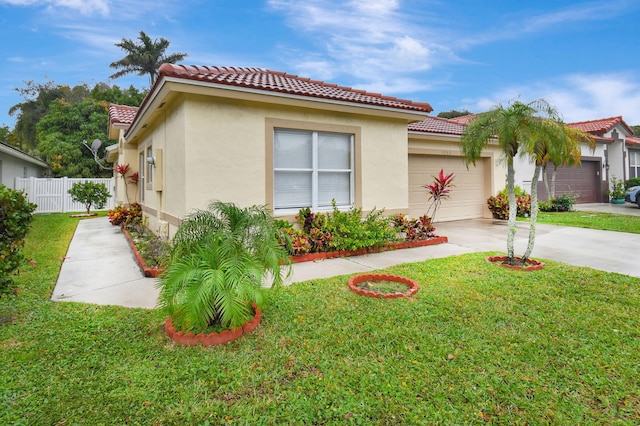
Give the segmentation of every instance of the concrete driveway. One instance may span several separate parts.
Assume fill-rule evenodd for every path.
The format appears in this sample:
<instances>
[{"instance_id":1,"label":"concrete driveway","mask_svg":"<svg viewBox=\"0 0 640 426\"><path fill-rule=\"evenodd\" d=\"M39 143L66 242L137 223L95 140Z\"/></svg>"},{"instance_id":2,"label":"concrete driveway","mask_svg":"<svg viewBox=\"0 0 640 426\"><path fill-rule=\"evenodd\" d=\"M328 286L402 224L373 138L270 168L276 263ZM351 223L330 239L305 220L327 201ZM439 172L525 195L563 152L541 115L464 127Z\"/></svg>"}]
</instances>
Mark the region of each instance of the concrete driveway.
<instances>
[{"instance_id":1,"label":"concrete driveway","mask_svg":"<svg viewBox=\"0 0 640 426\"><path fill-rule=\"evenodd\" d=\"M627 233L538 224L534 249L531 257L558 261L577 266L583 266L640 277L640 264L636 255L640 247L640 235ZM476 219L471 220L436 223L436 234L447 236L450 244L469 249L469 251L497 251L506 252L507 228L506 223L489 219ZM518 222L515 243L516 255L522 255L526 249L529 229L528 223Z\"/></svg>"}]
</instances>

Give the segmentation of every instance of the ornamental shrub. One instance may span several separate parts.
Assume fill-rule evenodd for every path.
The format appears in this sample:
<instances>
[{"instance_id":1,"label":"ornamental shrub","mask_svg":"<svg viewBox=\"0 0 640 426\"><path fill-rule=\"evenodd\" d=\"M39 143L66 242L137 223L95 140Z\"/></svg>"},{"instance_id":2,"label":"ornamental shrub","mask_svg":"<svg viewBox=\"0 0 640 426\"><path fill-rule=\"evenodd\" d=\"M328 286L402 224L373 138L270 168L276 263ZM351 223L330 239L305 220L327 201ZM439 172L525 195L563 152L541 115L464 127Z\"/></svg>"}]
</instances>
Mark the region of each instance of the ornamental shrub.
<instances>
[{"instance_id":1,"label":"ornamental shrub","mask_svg":"<svg viewBox=\"0 0 640 426\"><path fill-rule=\"evenodd\" d=\"M488 207L492 213L493 217L496 219L507 220L509 213L509 207L507 191L506 188L498 193L498 195L490 197L487 201ZM515 189L517 209L516 217L529 217L531 210L531 204L530 195L520 188L516 186Z\"/></svg>"},{"instance_id":2,"label":"ornamental shrub","mask_svg":"<svg viewBox=\"0 0 640 426\"><path fill-rule=\"evenodd\" d=\"M104 184L91 182L92 181L86 181L84 182L76 182L68 192L71 196L74 202L79 202L85 205L86 213L89 214L92 206L98 209L102 208L106 205L107 199L111 196L107 188Z\"/></svg>"},{"instance_id":3,"label":"ornamental shrub","mask_svg":"<svg viewBox=\"0 0 640 426\"><path fill-rule=\"evenodd\" d=\"M638 186L640 186L640 178L631 178L625 182L625 188L627 189L631 187Z\"/></svg>"},{"instance_id":4,"label":"ornamental shrub","mask_svg":"<svg viewBox=\"0 0 640 426\"><path fill-rule=\"evenodd\" d=\"M544 201L539 203L539 210L543 212L566 212L572 210L577 198L577 195L569 194L570 193L565 193L560 195L554 199L550 201Z\"/></svg>"},{"instance_id":5,"label":"ornamental shrub","mask_svg":"<svg viewBox=\"0 0 640 426\"><path fill-rule=\"evenodd\" d=\"M136 203L132 203L129 207L117 206L113 209L108 211L108 217L110 222L115 226L124 226L136 222L140 222L142 219L142 212L140 204Z\"/></svg>"},{"instance_id":6,"label":"ornamental shrub","mask_svg":"<svg viewBox=\"0 0 640 426\"><path fill-rule=\"evenodd\" d=\"M22 192L13 190L1 184L0 185L0 294L9 292L13 282L12 276L19 267L24 264L24 257L21 250L24 245L24 240L28 232L33 212L36 208L35 204L29 203Z\"/></svg>"}]
</instances>

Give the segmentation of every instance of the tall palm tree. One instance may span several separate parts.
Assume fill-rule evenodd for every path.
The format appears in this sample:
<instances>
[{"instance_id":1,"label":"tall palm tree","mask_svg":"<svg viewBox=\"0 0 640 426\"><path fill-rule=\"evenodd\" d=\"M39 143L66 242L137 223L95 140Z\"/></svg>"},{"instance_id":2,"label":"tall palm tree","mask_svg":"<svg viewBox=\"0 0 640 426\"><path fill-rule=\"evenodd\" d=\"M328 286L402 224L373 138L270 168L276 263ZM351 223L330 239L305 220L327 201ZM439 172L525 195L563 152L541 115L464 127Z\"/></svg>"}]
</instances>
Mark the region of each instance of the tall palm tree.
<instances>
[{"instance_id":1,"label":"tall palm tree","mask_svg":"<svg viewBox=\"0 0 640 426\"><path fill-rule=\"evenodd\" d=\"M555 150L549 150L541 159L542 171L542 177L549 201L553 200L556 196L555 192L556 184L556 178L558 167L571 166L578 166L581 162L582 148L581 144L585 144L593 153L596 147L596 141L590 134L568 126L564 126L564 131L566 134L566 143L563 150L559 151ZM549 179L549 169L552 165L551 176Z\"/></svg>"},{"instance_id":2,"label":"tall palm tree","mask_svg":"<svg viewBox=\"0 0 640 426\"><path fill-rule=\"evenodd\" d=\"M526 104L519 101L513 101L507 108L500 104L488 112L478 115L466 128L462 137L462 151L467 165L474 164L481 156L482 150L492 142L497 142L503 153L507 166L507 177L508 199L510 206L516 206L514 160L521 150L523 155L532 155L541 141L549 141L551 146L555 147L560 133L555 123L560 123L560 119L556 110L543 99L539 99ZM514 244L516 229L516 208L510 208L508 218L507 263L513 264L517 263L514 251ZM522 257L519 261L526 262L526 258Z\"/></svg>"},{"instance_id":3,"label":"tall palm tree","mask_svg":"<svg viewBox=\"0 0 640 426\"><path fill-rule=\"evenodd\" d=\"M568 165L579 166L581 158L581 144L585 143L593 153L596 146L595 139L590 135L577 129L567 127L558 117L554 119L543 120L543 133L540 139L533 140L524 147L521 154L530 158L535 165L531 185L531 209L528 245L522 258L524 262L531 255L535 242L538 207L537 187L541 172L546 172L546 168L551 161L554 165L553 180L555 187L555 175L558 165ZM547 185L548 194L551 190Z\"/></svg>"},{"instance_id":4,"label":"tall palm tree","mask_svg":"<svg viewBox=\"0 0 640 426\"><path fill-rule=\"evenodd\" d=\"M136 73L140 76L148 74L150 78L150 83L152 86L155 81L159 67L164 63L175 63L181 61L188 55L185 53L175 53L167 55L165 53L170 43L169 41L163 38L152 40L144 31L140 31L138 38L139 42L129 39L123 38L121 43L114 44L126 51L126 56L123 58L110 64L110 68L121 69L108 78L118 78L130 73Z\"/></svg>"}]
</instances>

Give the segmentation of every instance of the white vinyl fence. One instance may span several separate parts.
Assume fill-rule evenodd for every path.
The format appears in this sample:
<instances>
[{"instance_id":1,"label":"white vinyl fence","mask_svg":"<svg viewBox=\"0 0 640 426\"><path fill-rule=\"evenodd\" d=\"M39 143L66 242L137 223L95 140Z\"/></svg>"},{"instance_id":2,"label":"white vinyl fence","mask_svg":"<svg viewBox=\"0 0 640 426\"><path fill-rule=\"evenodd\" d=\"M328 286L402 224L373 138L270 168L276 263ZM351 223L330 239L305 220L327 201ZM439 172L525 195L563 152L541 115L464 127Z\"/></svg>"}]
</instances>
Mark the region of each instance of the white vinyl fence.
<instances>
[{"instance_id":1,"label":"white vinyl fence","mask_svg":"<svg viewBox=\"0 0 640 426\"><path fill-rule=\"evenodd\" d=\"M73 202L68 192L74 183L88 181L104 184L111 195L107 200L106 206L102 209L96 209L92 206L92 210L109 210L114 208L115 198L115 178L105 178L101 179L97 178L36 178L33 177L29 178L15 178L15 189L24 191L27 195L30 202L38 205L35 213L78 212L84 212L86 209L82 203Z\"/></svg>"}]
</instances>

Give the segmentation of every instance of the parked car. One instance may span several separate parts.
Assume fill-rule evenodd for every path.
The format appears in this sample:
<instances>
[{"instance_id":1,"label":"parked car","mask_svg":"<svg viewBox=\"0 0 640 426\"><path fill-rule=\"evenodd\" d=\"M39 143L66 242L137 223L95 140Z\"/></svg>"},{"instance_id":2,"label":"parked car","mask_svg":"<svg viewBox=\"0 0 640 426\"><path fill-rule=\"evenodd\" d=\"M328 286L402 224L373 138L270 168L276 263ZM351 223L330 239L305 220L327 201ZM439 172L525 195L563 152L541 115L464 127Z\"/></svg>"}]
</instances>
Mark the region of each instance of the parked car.
<instances>
[{"instance_id":1,"label":"parked car","mask_svg":"<svg viewBox=\"0 0 640 426\"><path fill-rule=\"evenodd\" d=\"M640 186L634 186L629 188L628 188L625 195L625 201L628 202L637 204L640 209Z\"/></svg>"}]
</instances>

